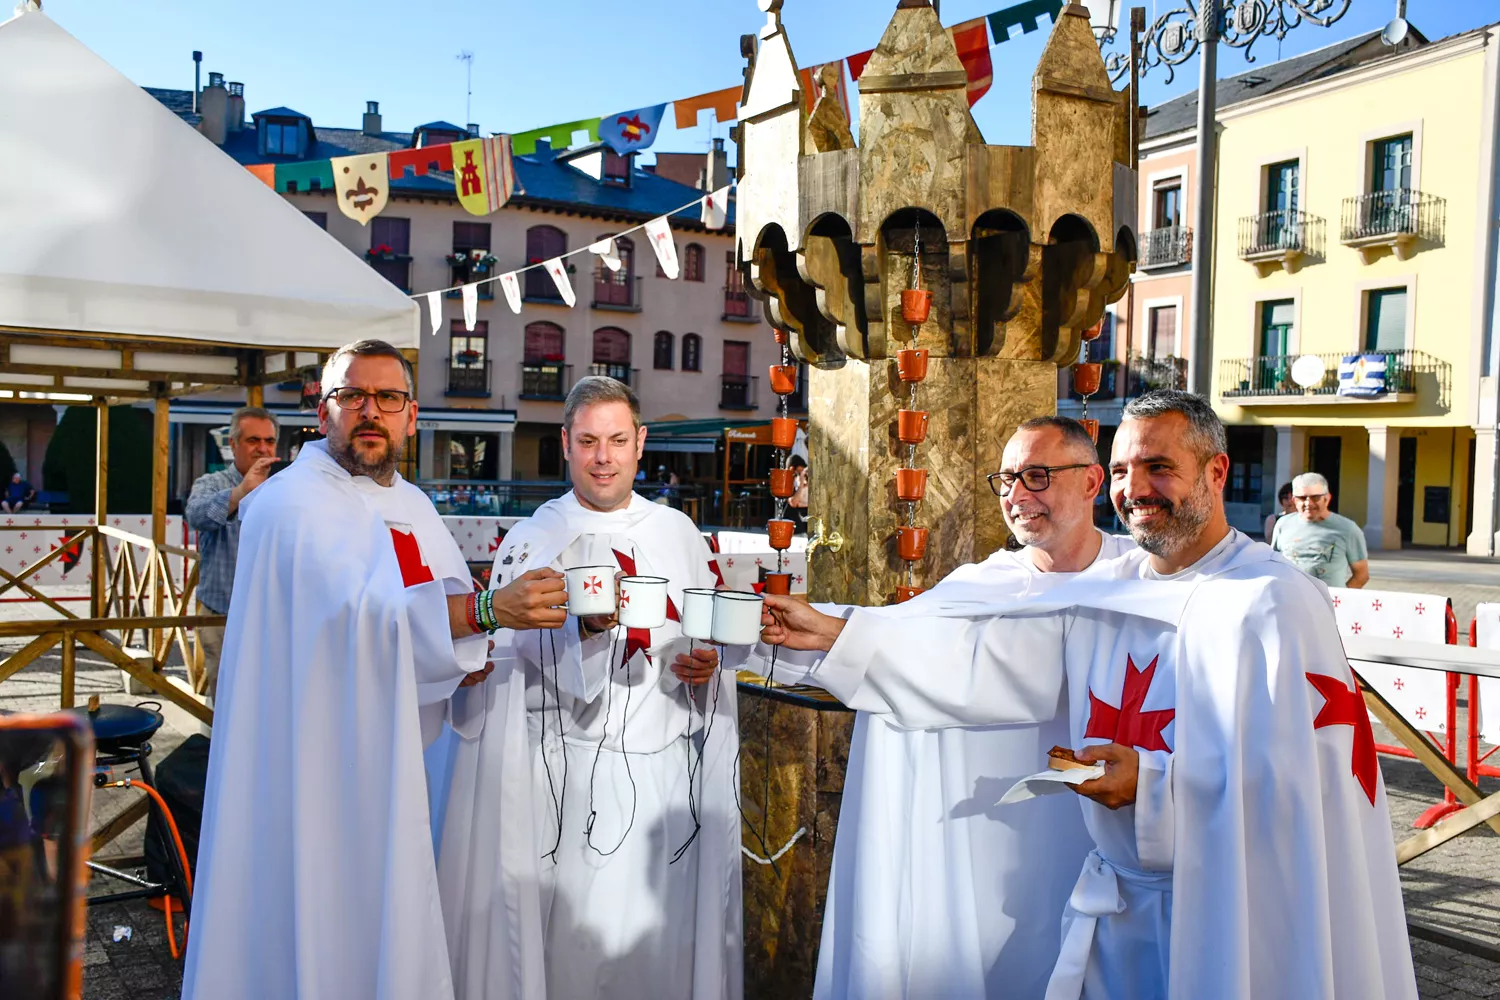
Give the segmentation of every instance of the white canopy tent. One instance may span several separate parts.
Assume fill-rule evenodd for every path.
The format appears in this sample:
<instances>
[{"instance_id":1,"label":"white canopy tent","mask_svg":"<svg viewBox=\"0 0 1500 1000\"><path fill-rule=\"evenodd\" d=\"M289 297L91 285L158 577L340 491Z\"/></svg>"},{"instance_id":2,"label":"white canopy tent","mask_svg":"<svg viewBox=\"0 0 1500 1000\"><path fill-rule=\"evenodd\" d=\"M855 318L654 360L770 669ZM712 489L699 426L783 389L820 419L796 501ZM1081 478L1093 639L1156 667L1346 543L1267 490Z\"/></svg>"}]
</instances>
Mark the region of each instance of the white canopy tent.
<instances>
[{"instance_id":1,"label":"white canopy tent","mask_svg":"<svg viewBox=\"0 0 1500 1000\"><path fill-rule=\"evenodd\" d=\"M42 13L33 10L0 24L0 293L0 389L136 396L178 395L211 384L256 384L278 380L304 360L285 351L323 352L360 338L379 338L408 349L418 343L420 314L413 302L263 183ZM74 347L65 339L81 335L89 341Z\"/></svg>"}]
</instances>

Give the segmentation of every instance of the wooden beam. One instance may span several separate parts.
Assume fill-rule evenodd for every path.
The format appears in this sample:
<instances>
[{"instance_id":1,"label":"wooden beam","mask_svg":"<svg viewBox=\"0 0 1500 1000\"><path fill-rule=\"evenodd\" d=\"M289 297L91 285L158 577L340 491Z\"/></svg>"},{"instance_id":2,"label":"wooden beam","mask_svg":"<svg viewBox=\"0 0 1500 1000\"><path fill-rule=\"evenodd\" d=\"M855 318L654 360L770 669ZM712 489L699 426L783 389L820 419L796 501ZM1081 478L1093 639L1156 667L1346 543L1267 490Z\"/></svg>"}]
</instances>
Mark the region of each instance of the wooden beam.
<instances>
[{"instance_id":1,"label":"wooden beam","mask_svg":"<svg viewBox=\"0 0 1500 1000\"><path fill-rule=\"evenodd\" d=\"M247 406L258 407L264 406L264 386L260 384L250 384L247 389Z\"/></svg>"},{"instance_id":2,"label":"wooden beam","mask_svg":"<svg viewBox=\"0 0 1500 1000\"><path fill-rule=\"evenodd\" d=\"M42 364L11 364L6 366L7 373L20 374L116 379L129 381L196 382L230 386L239 384L236 374L145 370L126 367L118 368L97 368L82 366ZM126 352L127 361L131 356L130 352Z\"/></svg>"},{"instance_id":3,"label":"wooden beam","mask_svg":"<svg viewBox=\"0 0 1500 1000\"><path fill-rule=\"evenodd\" d=\"M74 638L71 634L64 634L62 641L61 668L61 696L60 705L62 709L72 709L75 704L76 663L76 650Z\"/></svg>"},{"instance_id":4,"label":"wooden beam","mask_svg":"<svg viewBox=\"0 0 1500 1000\"><path fill-rule=\"evenodd\" d=\"M1432 774L1454 793L1460 802L1471 807L1485 797L1434 745L1408 723L1381 695L1366 683L1356 672L1368 708L1416 757ZM1500 833L1500 816L1491 816L1486 821L1494 832Z\"/></svg>"},{"instance_id":5,"label":"wooden beam","mask_svg":"<svg viewBox=\"0 0 1500 1000\"><path fill-rule=\"evenodd\" d=\"M1500 792L1497 792L1462 810L1449 816L1433 826L1403 841L1397 848L1398 865L1404 864L1471 829L1500 815Z\"/></svg>"},{"instance_id":6,"label":"wooden beam","mask_svg":"<svg viewBox=\"0 0 1500 1000\"><path fill-rule=\"evenodd\" d=\"M108 514L107 493L109 437L109 409L106 401L101 400L96 405L96 443L95 526L99 529L107 524ZM106 580L106 555L107 547L104 538L96 535L92 547L92 588L91 617L103 617L107 596L105 588Z\"/></svg>"},{"instance_id":7,"label":"wooden beam","mask_svg":"<svg viewBox=\"0 0 1500 1000\"><path fill-rule=\"evenodd\" d=\"M206 614L202 615L165 616L158 618L139 616L127 616L107 618L82 618L0 622L0 638L9 638L45 635L50 632L96 633L121 631L129 629L213 626L222 627L227 624L227 615Z\"/></svg>"},{"instance_id":8,"label":"wooden beam","mask_svg":"<svg viewBox=\"0 0 1500 1000\"><path fill-rule=\"evenodd\" d=\"M149 798L142 795L114 817L96 830L92 836L89 853L91 857L97 854L102 848L115 840L147 815L149 807Z\"/></svg>"},{"instance_id":9,"label":"wooden beam","mask_svg":"<svg viewBox=\"0 0 1500 1000\"><path fill-rule=\"evenodd\" d=\"M63 632L49 632L38 637L19 650L0 662L0 683L9 678L49 650L63 638Z\"/></svg>"},{"instance_id":10,"label":"wooden beam","mask_svg":"<svg viewBox=\"0 0 1500 1000\"><path fill-rule=\"evenodd\" d=\"M78 632L77 637L84 645L109 659L130 675L155 692L206 724L213 725L213 711L162 675L147 667L143 667L122 649L94 632Z\"/></svg>"}]
</instances>

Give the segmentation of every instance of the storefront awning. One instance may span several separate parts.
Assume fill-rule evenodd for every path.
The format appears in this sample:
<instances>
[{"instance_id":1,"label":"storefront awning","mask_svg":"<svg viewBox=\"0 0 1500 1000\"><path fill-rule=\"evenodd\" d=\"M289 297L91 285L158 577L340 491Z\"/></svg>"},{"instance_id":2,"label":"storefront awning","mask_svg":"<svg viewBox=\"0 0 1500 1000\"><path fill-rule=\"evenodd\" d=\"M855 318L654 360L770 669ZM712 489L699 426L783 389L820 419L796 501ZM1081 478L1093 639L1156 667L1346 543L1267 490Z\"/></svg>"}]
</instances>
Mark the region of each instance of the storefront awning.
<instances>
[{"instance_id":1,"label":"storefront awning","mask_svg":"<svg viewBox=\"0 0 1500 1000\"><path fill-rule=\"evenodd\" d=\"M727 430L752 429L769 426L769 421L733 421L718 419L699 419L649 422L645 424L648 432L645 447L645 452L672 453L693 453L710 454L715 452L723 439Z\"/></svg>"}]
</instances>

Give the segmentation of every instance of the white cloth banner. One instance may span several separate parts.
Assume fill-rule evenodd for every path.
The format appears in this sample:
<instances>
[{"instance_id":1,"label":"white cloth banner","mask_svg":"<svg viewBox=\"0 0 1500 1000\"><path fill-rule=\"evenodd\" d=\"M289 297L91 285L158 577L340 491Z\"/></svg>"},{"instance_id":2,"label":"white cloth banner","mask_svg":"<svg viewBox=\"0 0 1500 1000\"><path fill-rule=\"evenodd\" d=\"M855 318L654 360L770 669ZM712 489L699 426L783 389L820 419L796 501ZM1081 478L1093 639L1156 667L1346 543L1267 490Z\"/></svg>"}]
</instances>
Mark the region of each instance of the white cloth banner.
<instances>
[{"instance_id":1,"label":"white cloth banner","mask_svg":"<svg viewBox=\"0 0 1500 1000\"><path fill-rule=\"evenodd\" d=\"M609 237L592 244L588 248L590 252L600 257L608 269L613 272L619 271L622 265L614 237Z\"/></svg>"},{"instance_id":2,"label":"white cloth banner","mask_svg":"<svg viewBox=\"0 0 1500 1000\"><path fill-rule=\"evenodd\" d=\"M715 230L723 228L726 222L730 188L726 186L712 192L703 199L702 222L706 228Z\"/></svg>"},{"instance_id":3,"label":"white cloth banner","mask_svg":"<svg viewBox=\"0 0 1500 1000\"><path fill-rule=\"evenodd\" d=\"M508 272L500 276L499 280L507 302L513 313L519 314L521 310L521 297L518 278L516 272Z\"/></svg>"},{"instance_id":4,"label":"white cloth banner","mask_svg":"<svg viewBox=\"0 0 1500 1000\"><path fill-rule=\"evenodd\" d=\"M1490 745L1500 743L1500 678L1479 678L1479 729L1481 739ZM1477 605L1475 613L1476 625L1476 641L1479 648L1500 649L1500 603L1482 603Z\"/></svg>"},{"instance_id":5,"label":"white cloth banner","mask_svg":"<svg viewBox=\"0 0 1500 1000\"><path fill-rule=\"evenodd\" d=\"M477 284L469 283L461 287L463 315L466 330L472 332L475 328L477 317Z\"/></svg>"},{"instance_id":6,"label":"white cloth banner","mask_svg":"<svg viewBox=\"0 0 1500 1000\"><path fill-rule=\"evenodd\" d=\"M442 316L441 303L441 293L436 291L426 293L426 298L432 334L436 335L439 330Z\"/></svg>"},{"instance_id":7,"label":"white cloth banner","mask_svg":"<svg viewBox=\"0 0 1500 1000\"><path fill-rule=\"evenodd\" d=\"M663 271L670 280L678 278L680 271L677 253L667 217L660 217L645 223L644 227Z\"/></svg>"},{"instance_id":8,"label":"white cloth banner","mask_svg":"<svg viewBox=\"0 0 1500 1000\"><path fill-rule=\"evenodd\" d=\"M544 262L544 268L551 275L558 290L565 303L571 308L576 302L576 296L564 263L560 257L554 257Z\"/></svg>"},{"instance_id":9,"label":"white cloth banner","mask_svg":"<svg viewBox=\"0 0 1500 1000\"><path fill-rule=\"evenodd\" d=\"M1341 588L1329 588L1341 635L1406 640L1440 644L1446 643L1446 599L1437 595ZM1447 678L1443 672L1383 664L1361 663L1359 672L1407 721L1420 730L1439 733L1446 732Z\"/></svg>"}]
</instances>

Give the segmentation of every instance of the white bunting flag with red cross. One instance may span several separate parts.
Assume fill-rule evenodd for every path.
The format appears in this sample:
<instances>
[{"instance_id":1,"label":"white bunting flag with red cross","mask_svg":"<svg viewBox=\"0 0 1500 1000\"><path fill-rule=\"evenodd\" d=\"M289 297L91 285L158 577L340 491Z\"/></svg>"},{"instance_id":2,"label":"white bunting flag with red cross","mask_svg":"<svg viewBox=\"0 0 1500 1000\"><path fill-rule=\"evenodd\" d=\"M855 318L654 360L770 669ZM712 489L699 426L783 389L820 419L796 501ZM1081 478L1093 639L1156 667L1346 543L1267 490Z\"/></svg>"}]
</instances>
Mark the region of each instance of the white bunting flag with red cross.
<instances>
[{"instance_id":1,"label":"white bunting flag with red cross","mask_svg":"<svg viewBox=\"0 0 1500 1000\"><path fill-rule=\"evenodd\" d=\"M514 314L520 314L522 304L518 278L516 272L507 272L500 276L499 281L508 304Z\"/></svg>"},{"instance_id":2,"label":"white bunting flag with red cross","mask_svg":"<svg viewBox=\"0 0 1500 1000\"><path fill-rule=\"evenodd\" d=\"M670 280L678 278L680 271L677 253L670 226L666 217L660 217L645 223L644 228L663 271Z\"/></svg>"},{"instance_id":3,"label":"white bunting flag with red cross","mask_svg":"<svg viewBox=\"0 0 1500 1000\"><path fill-rule=\"evenodd\" d=\"M565 303L571 308L576 302L576 296L564 263L560 257L554 257L544 262L543 267L551 275L558 290Z\"/></svg>"},{"instance_id":4,"label":"white bunting flag with red cross","mask_svg":"<svg viewBox=\"0 0 1500 1000\"><path fill-rule=\"evenodd\" d=\"M442 316L441 305L441 293L436 291L426 293L426 298L432 334L436 335L439 330Z\"/></svg>"},{"instance_id":5,"label":"white bunting flag with red cross","mask_svg":"<svg viewBox=\"0 0 1500 1000\"><path fill-rule=\"evenodd\" d=\"M703 200L702 221L706 228L716 230L723 228L726 222L730 188L725 186L707 195Z\"/></svg>"},{"instance_id":6,"label":"white bunting flag with red cross","mask_svg":"<svg viewBox=\"0 0 1500 1000\"><path fill-rule=\"evenodd\" d=\"M464 323L467 331L472 332L475 328L477 317L477 284L470 283L462 286L461 291Z\"/></svg>"}]
</instances>

